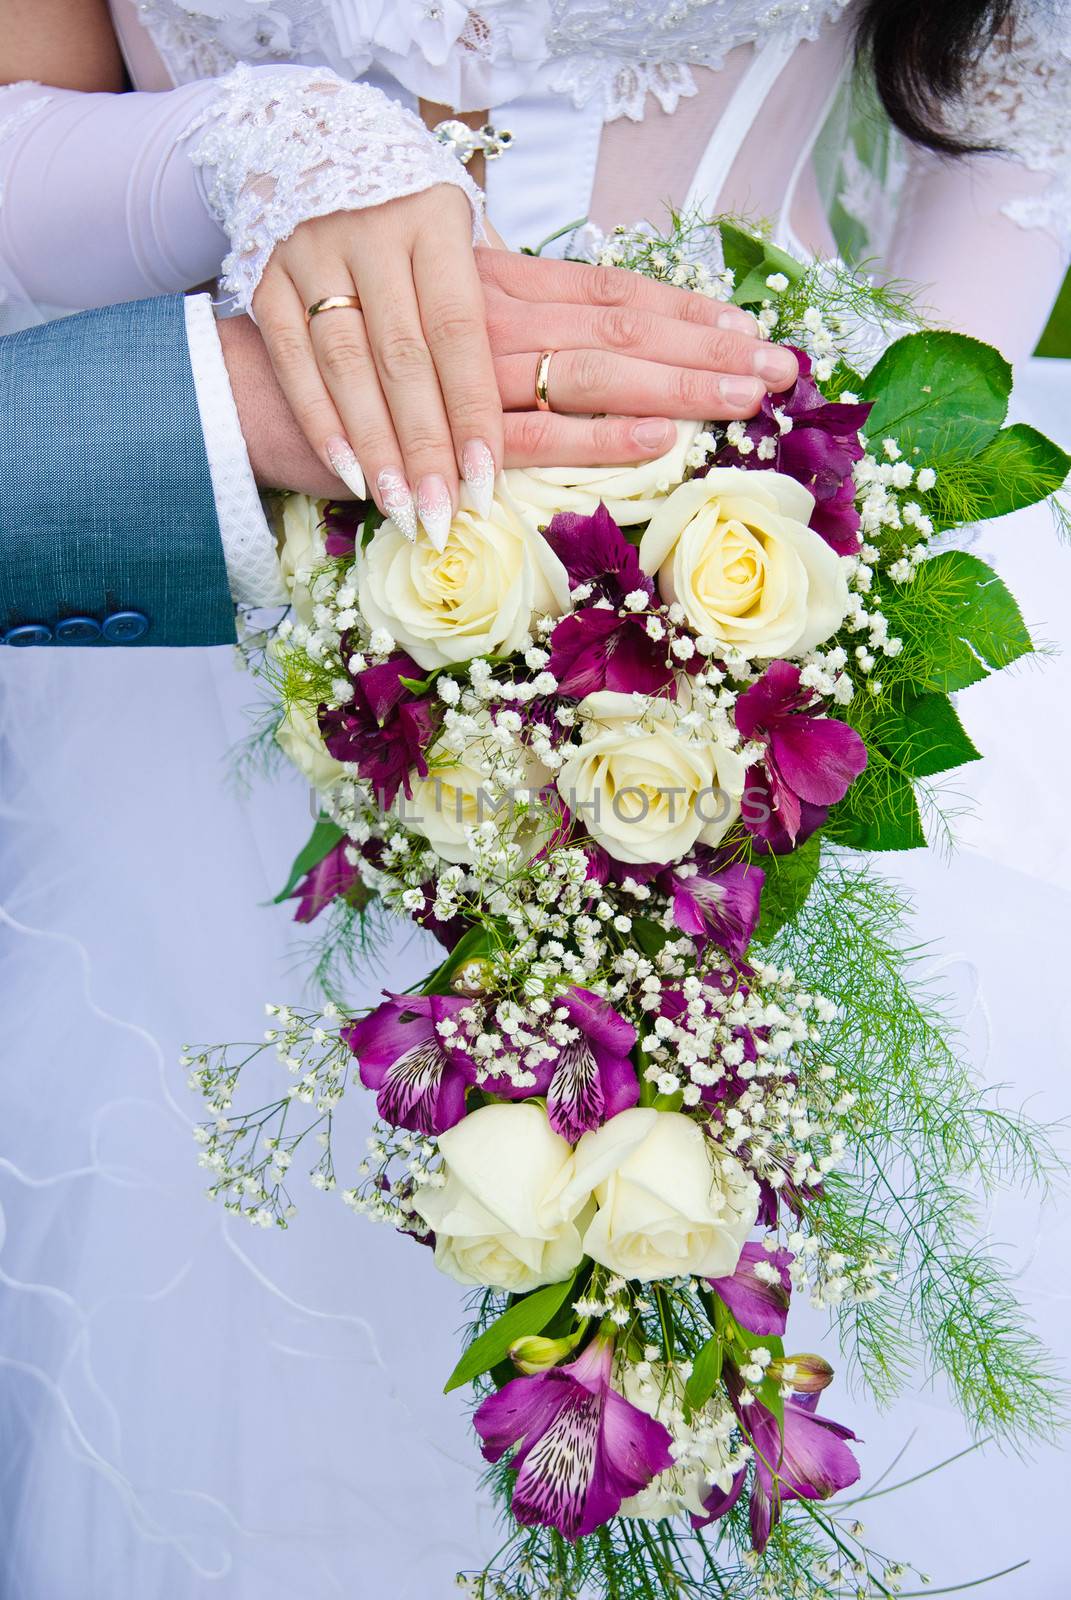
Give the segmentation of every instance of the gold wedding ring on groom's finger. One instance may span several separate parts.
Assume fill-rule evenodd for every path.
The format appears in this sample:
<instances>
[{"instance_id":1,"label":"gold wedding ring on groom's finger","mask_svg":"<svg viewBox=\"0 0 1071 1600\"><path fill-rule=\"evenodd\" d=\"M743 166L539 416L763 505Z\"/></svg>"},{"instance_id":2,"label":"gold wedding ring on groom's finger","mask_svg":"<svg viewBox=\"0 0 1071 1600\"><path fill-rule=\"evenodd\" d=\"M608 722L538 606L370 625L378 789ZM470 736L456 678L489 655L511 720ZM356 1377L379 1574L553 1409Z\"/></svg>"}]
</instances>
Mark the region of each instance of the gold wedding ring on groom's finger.
<instances>
[{"instance_id":1,"label":"gold wedding ring on groom's finger","mask_svg":"<svg viewBox=\"0 0 1071 1600\"><path fill-rule=\"evenodd\" d=\"M550 367L555 351L549 350L541 353L538 360L535 379L535 399L537 409L544 412L552 410L549 395L549 383Z\"/></svg>"},{"instance_id":2,"label":"gold wedding ring on groom's finger","mask_svg":"<svg viewBox=\"0 0 1071 1600\"><path fill-rule=\"evenodd\" d=\"M306 309L305 318L307 325L315 315L337 309L348 309L361 310L359 296L352 294L330 295L317 300Z\"/></svg>"}]
</instances>

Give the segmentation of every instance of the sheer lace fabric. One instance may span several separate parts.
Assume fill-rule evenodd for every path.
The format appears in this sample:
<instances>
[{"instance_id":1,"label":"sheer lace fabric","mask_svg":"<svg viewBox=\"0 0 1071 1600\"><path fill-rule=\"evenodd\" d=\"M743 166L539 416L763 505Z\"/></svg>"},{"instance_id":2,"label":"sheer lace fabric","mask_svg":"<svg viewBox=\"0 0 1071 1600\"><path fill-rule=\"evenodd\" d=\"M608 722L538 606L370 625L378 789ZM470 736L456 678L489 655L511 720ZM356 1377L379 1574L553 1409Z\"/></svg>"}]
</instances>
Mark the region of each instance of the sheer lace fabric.
<instances>
[{"instance_id":1,"label":"sheer lace fabric","mask_svg":"<svg viewBox=\"0 0 1071 1600\"><path fill-rule=\"evenodd\" d=\"M1007 198L1002 206L1003 213L1022 226L1045 228L1071 251L1071 4L1061 0L1056 5L1032 8L1010 32L1003 33L992 43L979 64L971 94L964 97L957 109L956 125L969 141L1006 150L1031 172L1049 176L1048 184L1027 186L1025 193Z\"/></svg>"}]
</instances>

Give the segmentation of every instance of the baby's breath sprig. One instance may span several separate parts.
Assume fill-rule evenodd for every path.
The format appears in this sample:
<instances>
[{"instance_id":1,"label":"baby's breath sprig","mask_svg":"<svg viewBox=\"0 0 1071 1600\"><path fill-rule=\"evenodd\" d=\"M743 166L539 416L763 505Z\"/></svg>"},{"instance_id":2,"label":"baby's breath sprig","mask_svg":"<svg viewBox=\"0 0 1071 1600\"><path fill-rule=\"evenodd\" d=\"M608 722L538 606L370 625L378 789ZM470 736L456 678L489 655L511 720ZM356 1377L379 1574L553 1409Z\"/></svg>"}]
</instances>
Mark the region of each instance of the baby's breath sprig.
<instances>
[{"instance_id":1,"label":"baby's breath sprig","mask_svg":"<svg viewBox=\"0 0 1071 1600\"><path fill-rule=\"evenodd\" d=\"M211 1174L208 1196L222 1200L228 1211L262 1227L287 1227L297 1209L291 1193L290 1169L300 1146L311 1138L317 1152L308 1170L312 1186L325 1191L336 1187L331 1142L333 1112L341 1100L353 1065L351 1056L338 1034L339 1012L329 1003L320 1014L272 1004L265 1008L271 1024L260 1044L183 1051L182 1064L188 1068L188 1084L204 1097L211 1119L196 1126L194 1135L201 1148L200 1165ZM282 1093L255 1109L231 1115L233 1094L242 1075L266 1052L272 1052L292 1080ZM312 1117L297 1112L296 1107L311 1107Z\"/></svg>"}]
</instances>

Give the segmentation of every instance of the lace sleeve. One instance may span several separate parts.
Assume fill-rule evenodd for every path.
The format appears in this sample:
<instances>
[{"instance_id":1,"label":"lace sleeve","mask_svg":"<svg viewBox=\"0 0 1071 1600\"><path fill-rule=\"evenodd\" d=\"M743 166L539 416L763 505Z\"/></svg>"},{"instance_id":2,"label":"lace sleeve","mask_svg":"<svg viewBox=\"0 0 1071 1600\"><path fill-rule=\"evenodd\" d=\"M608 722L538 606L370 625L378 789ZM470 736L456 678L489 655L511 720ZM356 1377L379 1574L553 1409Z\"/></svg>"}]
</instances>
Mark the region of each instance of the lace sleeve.
<instances>
[{"instance_id":1,"label":"lace sleeve","mask_svg":"<svg viewBox=\"0 0 1071 1600\"><path fill-rule=\"evenodd\" d=\"M1028 7L1012 28L998 34L977 65L969 93L963 96L953 126L969 142L1001 150L1032 173L1045 175L1049 181L1040 189L1005 199L1001 212L1022 227L1044 228L1071 253L1071 0Z\"/></svg>"},{"instance_id":2,"label":"lace sleeve","mask_svg":"<svg viewBox=\"0 0 1071 1600\"><path fill-rule=\"evenodd\" d=\"M218 98L191 128L190 158L201 168L208 203L230 240L231 248L222 265L222 287L247 311L271 253L302 221L340 211L363 209L446 182L460 187L472 202L475 240L482 238L482 195L459 161L413 114L370 85L347 82L328 70L290 67L252 69L240 66L220 82Z\"/></svg>"}]
</instances>

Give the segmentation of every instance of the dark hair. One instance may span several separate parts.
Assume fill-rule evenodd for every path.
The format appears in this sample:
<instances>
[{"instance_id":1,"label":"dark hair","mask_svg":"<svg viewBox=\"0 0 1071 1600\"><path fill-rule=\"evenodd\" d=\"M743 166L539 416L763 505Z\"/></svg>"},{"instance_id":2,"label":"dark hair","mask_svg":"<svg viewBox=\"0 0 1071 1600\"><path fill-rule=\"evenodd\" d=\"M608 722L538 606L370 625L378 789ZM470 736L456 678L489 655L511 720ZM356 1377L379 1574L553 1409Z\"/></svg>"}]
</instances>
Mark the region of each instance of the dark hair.
<instances>
[{"instance_id":1,"label":"dark hair","mask_svg":"<svg viewBox=\"0 0 1071 1600\"><path fill-rule=\"evenodd\" d=\"M973 65L1002 28L1014 18L1016 0L864 0L856 31L857 58L870 65L881 101L894 124L912 141L949 154L962 154L981 148L962 141L943 119L943 107L965 89Z\"/></svg>"}]
</instances>

